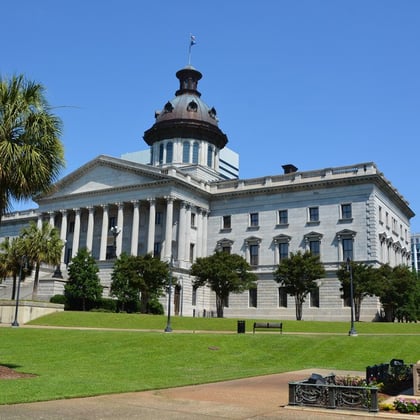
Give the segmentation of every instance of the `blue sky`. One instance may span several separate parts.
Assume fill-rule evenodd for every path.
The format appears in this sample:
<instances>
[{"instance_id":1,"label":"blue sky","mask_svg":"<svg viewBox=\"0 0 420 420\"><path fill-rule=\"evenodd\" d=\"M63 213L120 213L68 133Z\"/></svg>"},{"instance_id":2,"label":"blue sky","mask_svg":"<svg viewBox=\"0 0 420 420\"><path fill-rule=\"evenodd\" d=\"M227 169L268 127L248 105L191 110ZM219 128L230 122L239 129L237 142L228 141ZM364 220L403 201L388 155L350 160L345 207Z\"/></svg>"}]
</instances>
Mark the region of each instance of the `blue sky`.
<instances>
[{"instance_id":1,"label":"blue sky","mask_svg":"<svg viewBox=\"0 0 420 420\"><path fill-rule=\"evenodd\" d=\"M217 109L220 127L229 137L229 147L240 154L240 174L242 179L282 173L281 164L292 163L302 171L373 161L409 202L414 212L420 213L419 175L420 97L420 0L256 0L168 1L153 2L130 0L21 0L2 2L0 33L2 41L0 75L22 74L45 85L47 98L65 124L63 138L67 163L63 176L100 154L115 155L147 148L141 136L154 122L154 112L171 99L179 85L174 73L187 64L189 33L196 35L197 44L193 47L192 64L204 74L199 86L204 101ZM412 218L412 232L420 232L420 216Z\"/></svg>"}]
</instances>

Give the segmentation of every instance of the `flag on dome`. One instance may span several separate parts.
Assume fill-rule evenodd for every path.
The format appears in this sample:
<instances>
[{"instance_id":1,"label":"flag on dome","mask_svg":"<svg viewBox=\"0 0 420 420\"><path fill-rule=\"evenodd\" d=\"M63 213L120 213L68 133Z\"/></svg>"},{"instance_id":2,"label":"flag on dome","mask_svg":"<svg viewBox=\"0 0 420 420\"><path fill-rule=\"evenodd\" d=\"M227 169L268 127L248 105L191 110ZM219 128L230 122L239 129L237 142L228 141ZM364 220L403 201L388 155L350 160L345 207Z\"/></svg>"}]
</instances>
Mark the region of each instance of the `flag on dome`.
<instances>
[{"instance_id":1,"label":"flag on dome","mask_svg":"<svg viewBox=\"0 0 420 420\"><path fill-rule=\"evenodd\" d=\"M190 47L196 44L196 37L194 35L190 35Z\"/></svg>"}]
</instances>

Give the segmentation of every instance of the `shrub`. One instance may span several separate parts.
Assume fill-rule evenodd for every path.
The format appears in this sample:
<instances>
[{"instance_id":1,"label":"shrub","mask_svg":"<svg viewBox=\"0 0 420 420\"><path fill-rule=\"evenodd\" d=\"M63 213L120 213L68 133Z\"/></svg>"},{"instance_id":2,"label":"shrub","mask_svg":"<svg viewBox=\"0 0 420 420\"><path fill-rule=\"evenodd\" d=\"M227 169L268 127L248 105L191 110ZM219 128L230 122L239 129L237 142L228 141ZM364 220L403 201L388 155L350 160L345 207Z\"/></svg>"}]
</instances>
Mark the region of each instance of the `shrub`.
<instances>
[{"instance_id":1,"label":"shrub","mask_svg":"<svg viewBox=\"0 0 420 420\"><path fill-rule=\"evenodd\" d=\"M155 299L151 299L149 302L148 309L149 314L160 315L164 314L164 310L163 306L156 297Z\"/></svg>"},{"instance_id":2,"label":"shrub","mask_svg":"<svg viewBox=\"0 0 420 420\"><path fill-rule=\"evenodd\" d=\"M50 299L50 303L61 304L65 305L66 303L66 299L64 295L59 294L52 296Z\"/></svg>"}]
</instances>

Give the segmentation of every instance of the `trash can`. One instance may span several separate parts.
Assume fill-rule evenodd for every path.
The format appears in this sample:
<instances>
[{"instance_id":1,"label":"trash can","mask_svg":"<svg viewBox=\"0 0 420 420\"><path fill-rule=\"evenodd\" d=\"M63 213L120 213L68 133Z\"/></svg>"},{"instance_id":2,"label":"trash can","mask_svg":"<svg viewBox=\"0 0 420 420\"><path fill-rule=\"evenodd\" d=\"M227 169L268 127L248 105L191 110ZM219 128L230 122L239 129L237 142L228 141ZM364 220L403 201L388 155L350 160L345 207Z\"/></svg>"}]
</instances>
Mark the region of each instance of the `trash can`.
<instances>
[{"instance_id":1,"label":"trash can","mask_svg":"<svg viewBox=\"0 0 420 420\"><path fill-rule=\"evenodd\" d=\"M238 320L237 323L237 331L238 335L240 333L245 333L245 321L243 320Z\"/></svg>"}]
</instances>

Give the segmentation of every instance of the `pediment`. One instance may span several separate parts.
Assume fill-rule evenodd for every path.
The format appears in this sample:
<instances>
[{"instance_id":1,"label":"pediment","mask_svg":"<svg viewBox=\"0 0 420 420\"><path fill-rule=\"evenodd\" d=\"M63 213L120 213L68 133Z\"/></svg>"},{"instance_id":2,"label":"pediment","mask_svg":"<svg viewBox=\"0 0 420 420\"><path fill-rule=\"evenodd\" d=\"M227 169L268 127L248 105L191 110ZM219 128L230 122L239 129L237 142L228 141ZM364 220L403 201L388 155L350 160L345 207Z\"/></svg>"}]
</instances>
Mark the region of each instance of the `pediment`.
<instances>
[{"instance_id":1,"label":"pediment","mask_svg":"<svg viewBox=\"0 0 420 420\"><path fill-rule=\"evenodd\" d=\"M54 185L53 191L48 194L37 197L39 200L55 198L68 196L85 193L96 192L102 190L107 190L135 185L147 184L155 182L161 179L167 179L162 175L154 171L146 165L138 164L120 159L103 156L99 156L68 175Z\"/></svg>"}]
</instances>

